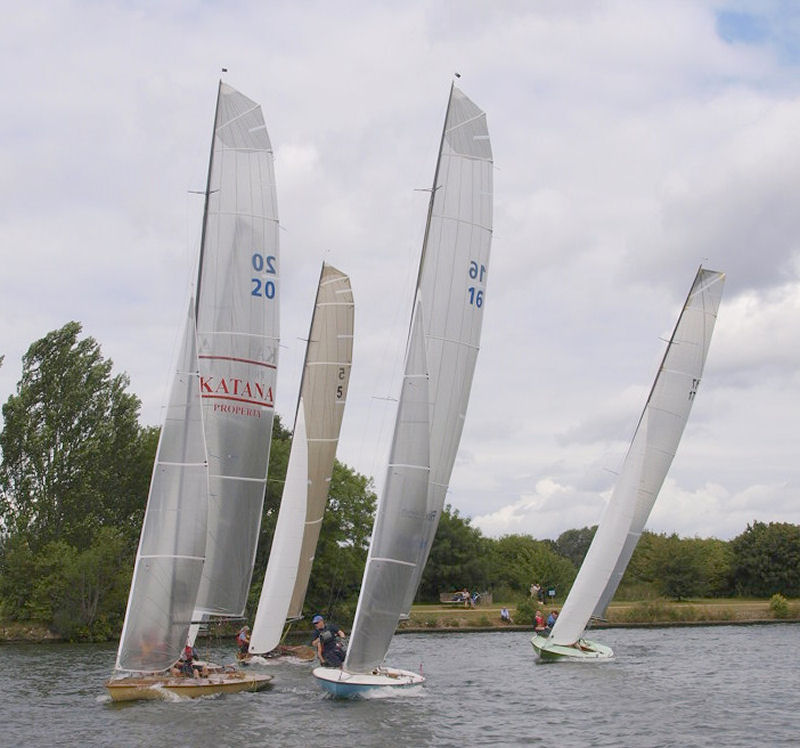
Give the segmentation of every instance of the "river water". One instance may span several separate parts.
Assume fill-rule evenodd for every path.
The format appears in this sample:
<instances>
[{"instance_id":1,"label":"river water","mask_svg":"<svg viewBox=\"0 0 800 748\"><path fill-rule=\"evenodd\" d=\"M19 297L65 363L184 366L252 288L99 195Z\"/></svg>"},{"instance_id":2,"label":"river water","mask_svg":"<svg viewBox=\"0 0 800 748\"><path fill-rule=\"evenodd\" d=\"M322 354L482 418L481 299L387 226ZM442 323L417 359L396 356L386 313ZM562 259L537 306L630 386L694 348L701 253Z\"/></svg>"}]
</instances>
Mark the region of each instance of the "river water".
<instances>
[{"instance_id":1,"label":"river water","mask_svg":"<svg viewBox=\"0 0 800 748\"><path fill-rule=\"evenodd\" d=\"M386 663L409 669L422 669L428 680L424 687L387 698L337 702L324 694L311 677L311 663L283 662L262 666L275 676L271 690L194 700L112 704L102 688L114 662L114 645L0 645L0 746L310 746L467 746L471 745L644 746L760 746L797 745L800 739L800 624L656 629L612 629L596 632L594 638L613 647L617 657L606 663L538 663L525 632L407 634L395 637ZM216 661L232 661L233 645L210 650Z\"/></svg>"}]
</instances>

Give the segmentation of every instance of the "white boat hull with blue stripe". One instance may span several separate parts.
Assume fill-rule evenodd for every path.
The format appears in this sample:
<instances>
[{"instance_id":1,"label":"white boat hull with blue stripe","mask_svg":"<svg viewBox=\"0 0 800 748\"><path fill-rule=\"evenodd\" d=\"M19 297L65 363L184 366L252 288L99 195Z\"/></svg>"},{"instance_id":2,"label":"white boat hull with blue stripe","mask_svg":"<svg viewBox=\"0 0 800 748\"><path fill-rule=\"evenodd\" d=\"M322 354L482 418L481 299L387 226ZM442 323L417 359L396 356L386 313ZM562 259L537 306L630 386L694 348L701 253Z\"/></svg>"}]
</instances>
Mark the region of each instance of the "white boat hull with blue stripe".
<instances>
[{"instance_id":1,"label":"white boat hull with blue stripe","mask_svg":"<svg viewBox=\"0 0 800 748\"><path fill-rule=\"evenodd\" d=\"M425 679L422 675L410 671L382 666L369 673L352 673L338 668L318 667L313 670L313 674L322 688L337 698L352 698L364 696L379 690L407 688L422 685Z\"/></svg>"}]
</instances>

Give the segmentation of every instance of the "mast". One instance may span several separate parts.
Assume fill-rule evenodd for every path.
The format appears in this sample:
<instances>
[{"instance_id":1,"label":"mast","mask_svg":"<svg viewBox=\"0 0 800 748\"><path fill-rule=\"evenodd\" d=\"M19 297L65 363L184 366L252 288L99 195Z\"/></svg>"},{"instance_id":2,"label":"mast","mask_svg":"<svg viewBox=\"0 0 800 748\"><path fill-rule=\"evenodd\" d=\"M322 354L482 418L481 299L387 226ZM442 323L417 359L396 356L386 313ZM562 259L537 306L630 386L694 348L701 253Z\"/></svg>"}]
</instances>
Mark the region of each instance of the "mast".
<instances>
[{"instance_id":1,"label":"mast","mask_svg":"<svg viewBox=\"0 0 800 748\"><path fill-rule=\"evenodd\" d=\"M415 289L413 309L417 298L419 294L422 275L434 206L434 202L442 157L442 153L447 129L447 125L453 96L454 84L451 80L451 86L444 118L435 168L434 173L432 186L430 193L428 209L422 246ZM409 322L409 338L411 333L411 329L413 325L413 315Z\"/></svg>"},{"instance_id":2,"label":"mast","mask_svg":"<svg viewBox=\"0 0 800 748\"><path fill-rule=\"evenodd\" d=\"M217 129L222 80L220 79L218 83L218 89L215 107L214 123L212 130L212 137L207 174L207 180L204 198L204 209L202 222L198 268L195 296L195 324L197 324L199 311L200 295L202 279L204 254L208 215L209 201L211 190L211 181L214 151L214 141Z\"/></svg>"}]
</instances>

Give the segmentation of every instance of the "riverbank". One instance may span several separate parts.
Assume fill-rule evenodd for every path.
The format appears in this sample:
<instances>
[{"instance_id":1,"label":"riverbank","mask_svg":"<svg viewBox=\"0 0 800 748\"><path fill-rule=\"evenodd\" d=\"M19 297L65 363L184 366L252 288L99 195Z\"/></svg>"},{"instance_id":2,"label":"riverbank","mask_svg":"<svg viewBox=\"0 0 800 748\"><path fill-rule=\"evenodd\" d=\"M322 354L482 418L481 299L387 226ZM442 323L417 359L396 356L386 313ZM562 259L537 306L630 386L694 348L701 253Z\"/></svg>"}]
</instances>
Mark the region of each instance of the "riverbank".
<instances>
[{"instance_id":1,"label":"riverbank","mask_svg":"<svg viewBox=\"0 0 800 748\"><path fill-rule=\"evenodd\" d=\"M800 600L788 600L786 615L779 616L771 609L769 600L728 599L700 599L680 601L660 600L621 602L612 603L609 607L606 621L592 623L592 628L633 627L662 627L695 625L748 624L778 622L800 622ZM410 632L458 630L467 631L503 629L524 630L532 628L532 621L524 620L513 605L494 604L486 607L466 608L432 604L413 606L409 619L400 623L397 633ZM501 607L508 607L512 621L511 625L500 620ZM560 610L560 603L541 607L545 613L553 609Z\"/></svg>"},{"instance_id":2,"label":"riverbank","mask_svg":"<svg viewBox=\"0 0 800 748\"><path fill-rule=\"evenodd\" d=\"M591 628L654 628L659 627L773 623L780 622L800 622L800 600L788 600L787 615L778 617L771 608L769 600L735 599L674 600L656 600L612 603L609 607L606 621L593 623ZM522 619L515 605L499 603L484 607L466 608L437 604L413 605L409 619L399 623L397 634L456 631L465 632L503 630L532 630L532 622ZM38 643L63 641L59 636L40 624L14 622L0 625L0 642L23 642ZM292 641L305 641L311 635L310 626L295 628L287 638ZM513 623L504 623L500 618L501 607L508 607ZM542 610L560 609L560 604L549 605Z\"/></svg>"}]
</instances>

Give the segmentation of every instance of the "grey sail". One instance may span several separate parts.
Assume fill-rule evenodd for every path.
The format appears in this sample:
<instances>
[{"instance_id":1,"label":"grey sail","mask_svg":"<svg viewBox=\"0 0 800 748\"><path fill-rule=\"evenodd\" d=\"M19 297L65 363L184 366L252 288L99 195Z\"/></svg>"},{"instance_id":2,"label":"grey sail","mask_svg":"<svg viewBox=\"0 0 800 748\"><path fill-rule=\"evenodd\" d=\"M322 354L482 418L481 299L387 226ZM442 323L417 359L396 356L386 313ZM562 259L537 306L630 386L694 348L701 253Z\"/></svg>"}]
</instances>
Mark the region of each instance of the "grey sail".
<instances>
[{"instance_id":1,"label":"grey sail","mask_svg":"<svg viewBox=\"0 0 800 748\"><path fill-rule=\"evenodd\" d=\"M492 227L492 158L485 113L457 88L451 88L431 195L406 353L405 373L385 485L378 508L345 667L348 672L366 673L382 663L399 619L409 612L436 532L462 432L477 354L484 308Z\"/></svg>"},{"instance_id":2,"label":"grey sail","mask_svg":"<svg viewBox=\"0 0 800 748\"><path fill-rule=\"evenodd\" d=\"M209 506L206 557L195 610L197 615L240 616L244 613L254 563L265 490L272 427L279 338L279 311L278 217L272 151L260 106L224 83L220 85L210 163L207 202L198 279L197 334L203 419L208 459Z\"/></svg>"},{"instance_id":3,"label":"grey sail","mask_svg":"<svg viewBox=\"0 0 800 748\"><path fill-rule=\"evenodd\" d=\"M570 645L577 642L592 614L601 617L617 589L674 457L699 386L716 320L724 283L724 273L700 268L678 319L627 454L618 480L589 549L550 636L555 644Z\"/></svg>"},{"instance_id":4,"label":"grey sail","mask_svg":"<svg viewBox=\"0 0 800 748\"><path fill-rule=\"evenodd\" d=\"M124 623L116 663L116 669L133 672L157 672L165 670L173 664L186 641L202 570L206 545L207 477L195 344L194 307L192 303L185 326L183 340L159 441Z\"/></svg>"},{"instance_id":5,"label":"grey sail","mask_svg":"<svg viewBox=\"0 0 800 748\"><path fill-rule=\"evenodd\" d=\"M263 499L271 431L278 338L277 212L270 145L259 106L221 82L216 107L197 279L162 427L116 664L118 671L157 673L168 669L176 660L188 638L192 622L200 614L238 615L243 612L252 570Z\"/></svg>"},{"instance_id":6,"label":"grey sail","mask_svg":"<svg viewBox=\"0 0 800 748\"><path fill-rule=\"evenodd\" d=\"M485 113L457 88L452 87L432 192L419 272L418 293L425 314L424 335L430 386L430 474L428 504L416 565L404 602L404 614L410 610L438 527L463 429L479 347L485 302L492 229L493 201L493 160Z\"/></svg>"}]
</instances>

